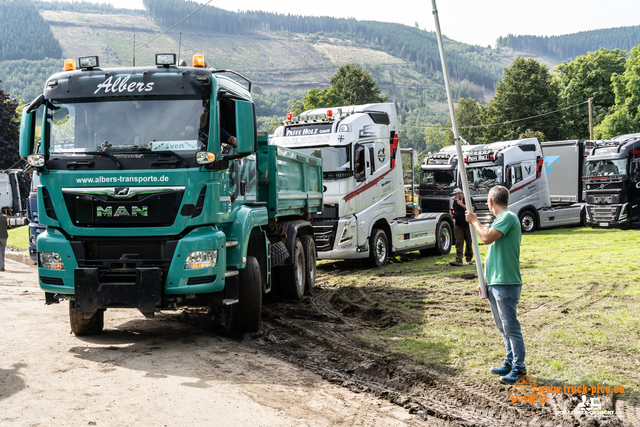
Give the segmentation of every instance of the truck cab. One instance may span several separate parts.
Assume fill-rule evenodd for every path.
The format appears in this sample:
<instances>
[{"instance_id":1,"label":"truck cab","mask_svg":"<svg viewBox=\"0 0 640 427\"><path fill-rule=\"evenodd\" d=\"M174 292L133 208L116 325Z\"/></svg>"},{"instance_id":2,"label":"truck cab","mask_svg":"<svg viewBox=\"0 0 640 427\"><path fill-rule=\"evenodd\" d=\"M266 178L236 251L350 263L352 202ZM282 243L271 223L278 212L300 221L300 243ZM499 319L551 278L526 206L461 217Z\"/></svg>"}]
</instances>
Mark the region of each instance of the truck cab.
<instances>
[{"instance_id":1,"label":"truck cab","mask_svg":"<svg viewBox=\"0 0 640 427\"><path fill-rule=\"evenodd\" d=\"M551 205L546 173L543 167L543 155L539 140L535 138L491 143L481 148L469 151L465 155L464 159L469 187L479 221L487 228L491 225L494 218L488 209L487 200L489 190L496 185L505 186L509 191L509 209L519 217L523 231L533 231L540 225L539 210Z\"/></svg>"},{"instance_id":2,"label":"truck cab","mask_svg":"<svg viewBox=\"0 0 640 427\"><path fill-rule=\"evenodd\" d=\"M451 200L453 196L453 191L457 185L458 175L458 164L457 151L455 145L451 145L442 148L439 152L430 154L425 158L421 167L419 182L419 201L421 212L449 212L451 208ZM480 149L485 145L462 145L463 154L472 149Z\"/></svg>"},{"instance_id":3,"label":"truck cab","mask_svg":"<svg viewBox=\"0 0 640 427\"><path fill-rule=\"evenodd\" d=\"M320 109L307 111L296 117L289 115L283 125L275 131L271 143L293 148L308 154L317 153L323 160L323 186L325 206L322 213L312 215L318 255L319 259L340 259L369 258L373 266L385 265L389 256L409 250L425 251L437 247L446 254L450 250L452 238L451 229L451 217L447 214L434 214L429 218L407 218L402 165L400 154L396 111L393 103L381 103Z\"/></svg>"},{"instance_id":4,"label":"truck cab","mask_svg":"<svg viewBox=\"0 0 640 427\"><path fill-rule=\"evenodd\" d=\"M635 134L628 134L616 137L610 140L598 141L587 157L583 179L583 187L586 194L586 218L587 224L593 227L609 227L626 228L640 220L640 138Z\"/></svg>"}]
</instances>

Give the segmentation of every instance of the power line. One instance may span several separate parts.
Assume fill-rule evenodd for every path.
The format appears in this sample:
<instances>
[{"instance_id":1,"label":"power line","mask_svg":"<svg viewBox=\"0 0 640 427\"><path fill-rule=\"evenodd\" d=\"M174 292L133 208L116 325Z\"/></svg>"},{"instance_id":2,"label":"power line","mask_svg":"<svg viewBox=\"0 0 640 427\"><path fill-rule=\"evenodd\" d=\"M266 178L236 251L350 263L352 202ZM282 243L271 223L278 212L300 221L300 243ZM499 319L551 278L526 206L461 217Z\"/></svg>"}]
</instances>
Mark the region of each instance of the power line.
<instances>
[{"instance_id":1,"label":"power line","mask_svg":"<svg viewBox=\"0 0 640 427\"><path fill-rule=\"evenodd\" d=\"M192 16L214 0L209 0L208 2L203 4L203 5L193 12L185 17L181 20L158 35L139 47L133 49L126 54L122 56L117 58L116 61L128 56L138 50L146 46L160 37L172 29Z\"/></svg>"},{"instance_id":2,"label":"power line","mask_svg":"<svg viewBox=\"0 0 640 427\"><path fill-rule=\"evenodd\" d=\"M477 128L490 127L504 125L524 121L557 113L565 110L583 105L588 103L588 100L583 102L566 107L550 112L540 114L528 117L504 122L484 125L464 126L459 126L459 129L470 129ZM400 127L411 128L419 128L423 129L432 128L442 127L444 129L452 129L448 126L439 125L417 126L399 124Z\"/></svg>"}]
</instances>

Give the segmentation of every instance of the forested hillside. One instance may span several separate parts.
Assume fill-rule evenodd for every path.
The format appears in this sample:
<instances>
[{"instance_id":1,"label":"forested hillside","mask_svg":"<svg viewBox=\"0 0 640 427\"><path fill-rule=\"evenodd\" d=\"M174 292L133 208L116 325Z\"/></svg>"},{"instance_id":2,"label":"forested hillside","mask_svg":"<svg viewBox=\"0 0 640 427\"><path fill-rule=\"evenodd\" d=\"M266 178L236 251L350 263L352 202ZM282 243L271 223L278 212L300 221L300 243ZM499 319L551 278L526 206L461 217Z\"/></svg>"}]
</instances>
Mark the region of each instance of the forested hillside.
<instances>
[{"instance_id":1,"label":"forested hillside","mask_svg":"<svg viewBox=\"0 0 640 427\"><path fill-rule=\"evenodd\" d=\"M54 37L48 25L44 20L32 2L28 0L0 0L0 60L59 58L62 56L62 50L58 42Z\"/></svg>"},{"instance_id":2,"label":"forested hillside","mask_svg":"<svg viewBox=\"0 0 640 427\"><path fill-rule=\"evenodd\" d=\"M509 35L498 39L497 46L509 48L514 50L523 51L553 56L560 61L571 61L576 57L601 48L629 50L640 43L640 26L633 26L580 32L573 34L558 36L517 36Z\"/></svg>"},{"instance_id":3,"label":"forested hillside","mask_svg":"<svg viewBox=\"0 0 640 427\"><path fill-rule=\"evenodd\" d=\"M397 24L326 17L295 16L264 12L251 11L236 13L213 7L206 7L180 26L183 30L202 31L231 34L248 34L260 31L282 31L301 34L320 34L349 39L370 44L389 54L403 59L413 64L420 73L427 75L442 71L435 33ZM466 80L479 86L491 89L501 75L502 65L490 55L491 50L447 40L447 58L452 79L460 81ZM144 4L155 22L163 26L174 25L178 16L185 16L197 9L200 5L194 1L172 0L144 0Z\"/></svg>"}]
</instances>

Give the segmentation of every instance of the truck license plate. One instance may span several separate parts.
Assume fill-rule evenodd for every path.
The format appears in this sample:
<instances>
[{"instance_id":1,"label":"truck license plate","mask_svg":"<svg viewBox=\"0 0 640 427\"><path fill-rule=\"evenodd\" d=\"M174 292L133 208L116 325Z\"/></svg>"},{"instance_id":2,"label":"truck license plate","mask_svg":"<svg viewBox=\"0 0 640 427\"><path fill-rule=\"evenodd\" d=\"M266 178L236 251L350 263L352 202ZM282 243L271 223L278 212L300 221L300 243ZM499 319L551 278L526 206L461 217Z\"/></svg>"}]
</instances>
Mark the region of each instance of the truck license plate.
<instances>
[{"instance_id":1,"label":"truck license plate","mask_svg":"<svg viewBox=\"0 0 640 427\"><path fill-rule=\"evenodd\" d=\"M604 227L608 227L609 225L609 223L607 222L603 222L599 223L599 226Z\"/></svg>"}]
</instances>

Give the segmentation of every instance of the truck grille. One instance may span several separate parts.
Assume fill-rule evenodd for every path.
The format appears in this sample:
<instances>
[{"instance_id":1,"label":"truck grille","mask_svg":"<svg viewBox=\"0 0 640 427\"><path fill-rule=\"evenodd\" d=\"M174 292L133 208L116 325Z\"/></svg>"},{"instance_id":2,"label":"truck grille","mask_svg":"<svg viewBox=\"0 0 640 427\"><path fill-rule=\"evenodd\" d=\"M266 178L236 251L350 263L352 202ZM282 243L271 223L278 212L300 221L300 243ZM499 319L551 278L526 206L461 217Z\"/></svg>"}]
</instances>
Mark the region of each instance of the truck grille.
<instances>
[{"instance_id":1,"label":"truck grille","mask_svg":"<svg viewBox=\"0 0 640 427\"><path fill-rule=\"evenodd\" d=\"M337 230L338 220L317 220L313 221L314 234L316 245L316 249L318 252L329 251L333 248Z\"/></svg>"},{"instance_id":2,"label":"truck grille","mask_svg":"<svg viewBox=\"0 0 640 427\"><path fill-rule=\"evenodd\" d=\"M137 268L161 268L164 277L166 277L177 243L174 239L168 241L135 239L129 242L118 239L95 239L97 240L72 241L72 248L77 259L79 268L97 268L99 273L100 283L135 283L137 279Z\"/></svg>"},{"instance_id":3,"label":"truck grille","mask_svg":"<svg viewBox=\"0 0 640 427\"><path fill-rule=\"evenodd\" d=\"M422 212L449 212L450 198L428 198L422 197L424 198L420 198L420 207Z\"/></svg>"},{"instance_id":4,"label":"truck grille","mask_svg":"<svg viewBox=\"0 0 640 427\"><path fill-rule=\"evenodd\" d=\"M492 224L495 218L488 209L487 203L476 203L475 206L476 208L475 213L479 221L485 228L489 228Z\"/></svg>"},{"instance_id":5,"label":"truck grille","mask_svg":"<svg viewBox=\"0 0 640 427\"><path fill-rule=\"evenodd\" d=\"M619 208L618 206L587 206L588 211L593 222L613 222L618 218Z\"/></svg>"}]
</instances>

